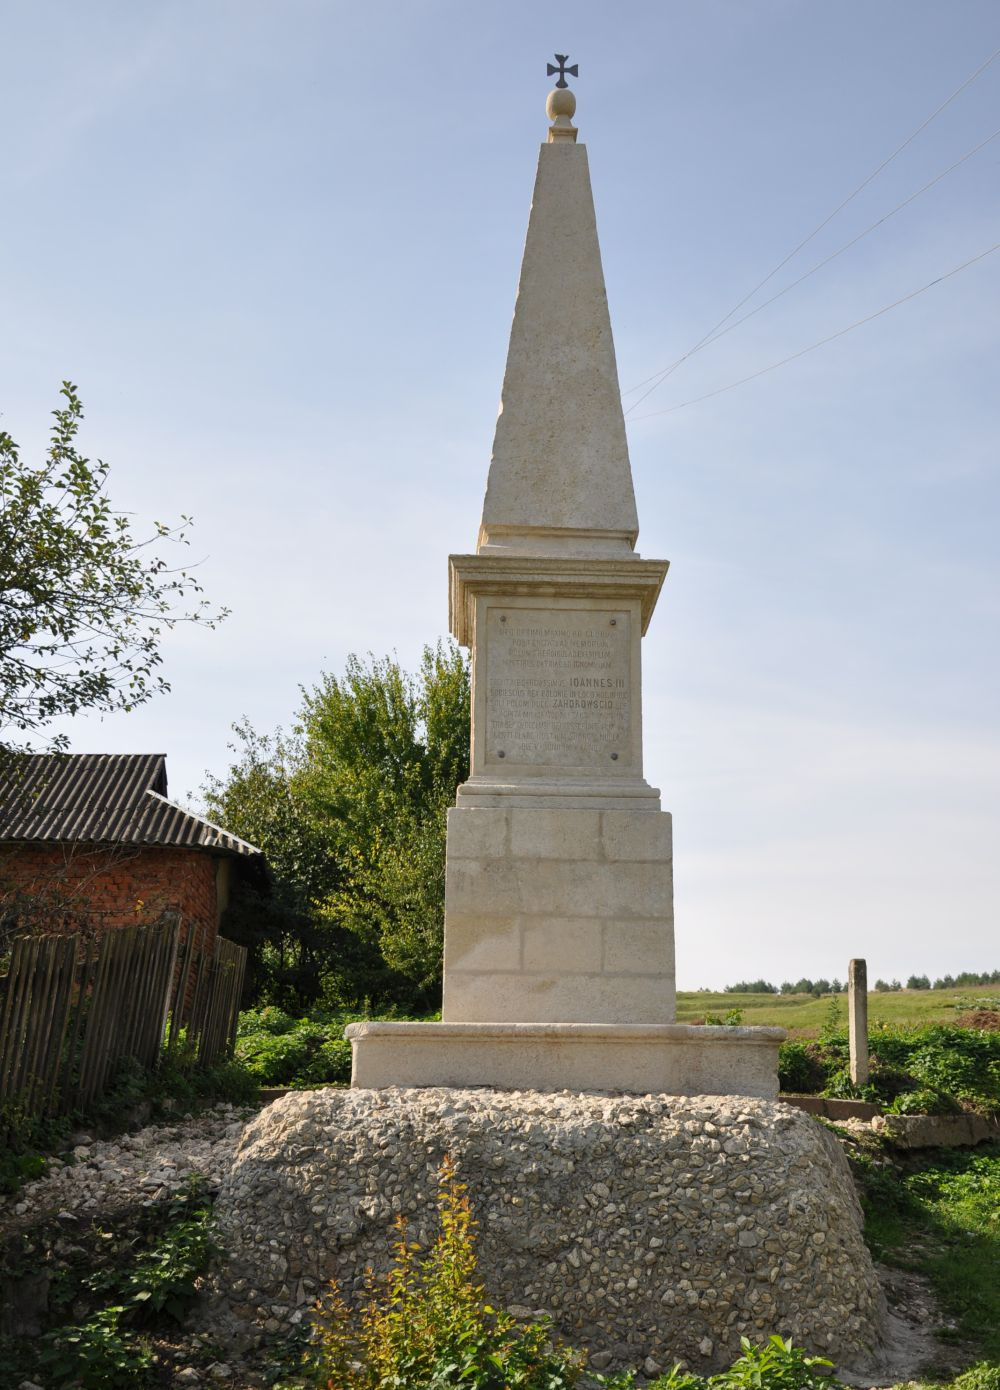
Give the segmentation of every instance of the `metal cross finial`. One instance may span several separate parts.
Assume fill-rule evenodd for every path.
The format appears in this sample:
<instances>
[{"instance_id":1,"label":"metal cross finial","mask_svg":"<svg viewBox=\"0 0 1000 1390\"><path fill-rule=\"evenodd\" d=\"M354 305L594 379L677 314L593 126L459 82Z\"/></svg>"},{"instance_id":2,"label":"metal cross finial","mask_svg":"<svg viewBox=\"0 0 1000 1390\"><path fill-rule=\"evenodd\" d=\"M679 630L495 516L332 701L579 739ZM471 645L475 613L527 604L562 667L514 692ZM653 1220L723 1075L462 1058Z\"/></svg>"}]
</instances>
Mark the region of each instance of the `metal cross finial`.
<instances>
[{"instance_id":1,"label":"metal cross finial","mask_svg":"<svg viewBox=\"0 0 1000 1390\"><path fill-rule=\"evenodd\" d=\"M567 66L568 55L561 55L556 52L555 57L558 63L558 67L551 63L547 64L547 75L558 73L557 88L563 89L567 88L568 84L565 79L567 73L578 78L578 64Z\"/></svg>"}]
</instances>

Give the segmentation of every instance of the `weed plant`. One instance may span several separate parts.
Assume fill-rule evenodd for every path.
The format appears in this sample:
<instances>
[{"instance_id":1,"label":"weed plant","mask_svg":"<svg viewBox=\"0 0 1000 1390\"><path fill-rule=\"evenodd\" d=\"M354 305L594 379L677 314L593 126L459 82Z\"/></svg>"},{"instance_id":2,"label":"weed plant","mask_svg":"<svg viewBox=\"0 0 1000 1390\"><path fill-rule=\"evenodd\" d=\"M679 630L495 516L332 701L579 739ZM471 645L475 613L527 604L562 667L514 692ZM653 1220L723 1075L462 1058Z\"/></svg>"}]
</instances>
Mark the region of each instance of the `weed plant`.
<instances>
[{"instance_id":1,"label":"weed plant","mask_svg":"<svg viewBox=\"0 0 1000 1390\"><path fill-rule=\"evenodd\" d=\"M67 1117L47 1118L34 1115L18 1102L13 1100L0 1103L0 1195L13 1195L26 1183L44 1175L47 1165L45 1155L56 1151L67 1143L71 1129L71 1122Z\"/></svg>"},{"instance_id":2,"label":"weed plant","mask_svg":"<svg viewBox=\"0 0 1000 1390\"><path fill-rule=\"evenodd\" d=\"M727 1370L707 1377L682 1369L680 1362L668 1373L647 1383L646 1390L830 1390L831 1385L840 1390L840 1384L832 1374L832 1363L824 1358L807 1355L803 1349L774 1333L764 1345L753 1345L746 1336L740 1338L742 1354ZM615 1377L597 1379L605 1390L634 1390L636 1373L630 1371Z\"/></svg>"},{"instance_id":3,"label":"weed plant","mask_svg":"<svg viewBox=\"0 0 1000 1390\"><path fill-rule=\"evenodd\" d=\"M447 1158L440 1169L438 1203L440 1234L422 1260L419 1245L408 1240L405 1218L398 1218L393 1267L383 1281L369 1276L364 1310L356 1317L346 1305L335 1283L317 1309L316 1339L305 1360L313 1383L324 1390L421 1390L474 1387L478 1390L571 1390L582 1378L584 1357L554 1342L546 1320L525 1326L487 1304L482 1286L475 1282L474 1223L465 1189Z\"/></svg>"}]
</instances>

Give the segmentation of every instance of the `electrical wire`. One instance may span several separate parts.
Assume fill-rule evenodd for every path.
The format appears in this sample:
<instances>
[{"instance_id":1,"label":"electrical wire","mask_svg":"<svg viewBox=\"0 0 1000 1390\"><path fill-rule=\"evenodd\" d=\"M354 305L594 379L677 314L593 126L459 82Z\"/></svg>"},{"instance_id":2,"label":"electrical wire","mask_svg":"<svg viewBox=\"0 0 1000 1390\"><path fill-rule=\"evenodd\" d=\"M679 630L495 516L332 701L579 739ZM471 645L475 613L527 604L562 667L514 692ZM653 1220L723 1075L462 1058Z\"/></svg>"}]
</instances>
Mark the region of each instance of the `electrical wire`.
<instances>
[{"instance_id":1,"label":"electrical wire","mask_svg":"<svg viewBox=\"0 0 1000 1390\"><path fill-rule=\"evenodd\" d=\"M650 412L634 419L633 423L672 413L691 405L699 403L753 381L838 339L924 293L999 250L999 242L989 248L911 292L861 319L782 359L737 380L663 410Z\"/></svg>"},{"instance_id":2,"label":"electrical wire","mask_svg":"<svg viewBox=\"0 0 1000 1390\"><path fill-rule=\"evenodd\" d=\"M647 385L648 389L626 410L626 415L635 409L685 361L704 346L721 328L842 211L964 91L1000 56L999 47L969 76L840 203L690 349L667 367L626 390L622 395L629 395Z\"/></svg>"},{"instance_id":3,"label":"electrical wire","mask_svg":"<svg viewBox=\"0 0 1000 1390\"><path fill-rule=\"evenodd\" d=\"M1000 127L972 149L858 234L815 264L796 279L730 324L704 341L700 348L691 351L690 356L713 344L788 293L855 245L866 236L889 220L994 140L1000 137Z\"/></svg>"}]
</instances>

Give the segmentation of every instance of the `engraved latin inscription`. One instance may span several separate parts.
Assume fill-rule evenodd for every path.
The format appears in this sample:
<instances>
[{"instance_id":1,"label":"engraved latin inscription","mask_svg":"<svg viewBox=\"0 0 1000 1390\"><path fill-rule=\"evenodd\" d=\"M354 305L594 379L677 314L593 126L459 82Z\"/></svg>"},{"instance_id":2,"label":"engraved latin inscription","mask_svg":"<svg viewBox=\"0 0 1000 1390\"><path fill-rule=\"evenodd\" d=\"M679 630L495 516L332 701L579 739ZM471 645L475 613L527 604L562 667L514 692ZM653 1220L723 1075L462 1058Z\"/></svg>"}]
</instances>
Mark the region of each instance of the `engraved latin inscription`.
<instances>
[{"instance_id":1,"label":"engraved latin inscription","mask_svg":"<svg viewBox=\"0 0 1000 1390\"><path fill-rule=\"evenodd\" d=\"M535 764L568 767L592 767L611 773L630 764L629 613L619 610L544 610L491 606L488 613L488 677L486 707L486 761L492 766Z\"/></svg>"}]
</instances>

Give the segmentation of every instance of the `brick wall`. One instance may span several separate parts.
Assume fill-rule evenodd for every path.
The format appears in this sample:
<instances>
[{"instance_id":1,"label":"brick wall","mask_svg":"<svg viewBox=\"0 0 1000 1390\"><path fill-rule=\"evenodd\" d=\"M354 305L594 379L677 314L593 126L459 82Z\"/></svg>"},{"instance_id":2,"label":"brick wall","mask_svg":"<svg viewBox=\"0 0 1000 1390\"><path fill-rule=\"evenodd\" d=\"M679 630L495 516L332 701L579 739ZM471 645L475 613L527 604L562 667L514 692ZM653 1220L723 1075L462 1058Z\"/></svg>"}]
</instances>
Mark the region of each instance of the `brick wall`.
<instances>
[{"instance_id":1,"label":"brick wall","mask_svg":"<svg viewBox=\"0 0 1000 1390\"><path fill-rule=\"evenodd\" d=\"M217 933L219 856L184 848L55 846L27 847L0 846L0 897L9 888L34 896L50 897L54 902L65 901L71 909L77 905L92 915L96 926L111 927L155 921L164 909L176 909L182 916L182 941L193 927L199 948L213 943Z\"/></svg>"}]
</instances>

